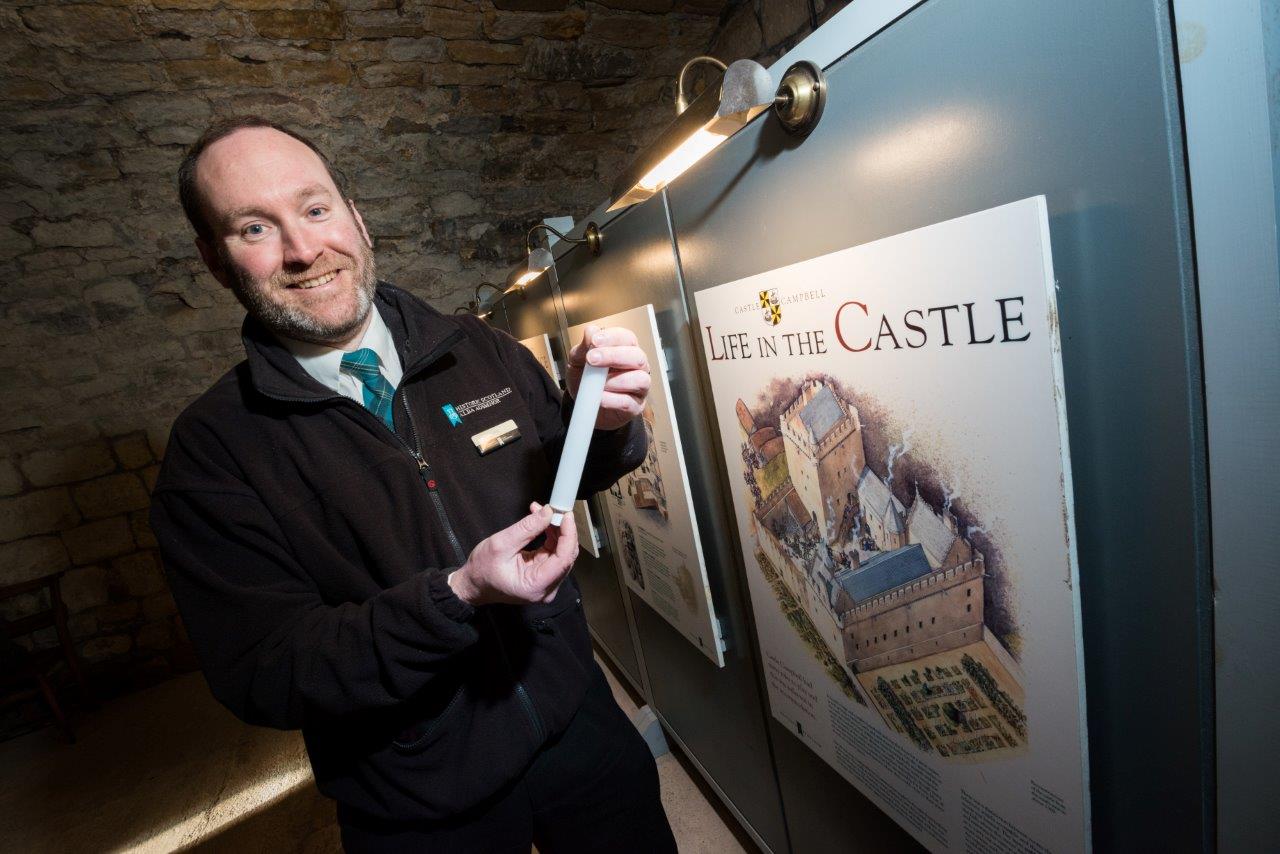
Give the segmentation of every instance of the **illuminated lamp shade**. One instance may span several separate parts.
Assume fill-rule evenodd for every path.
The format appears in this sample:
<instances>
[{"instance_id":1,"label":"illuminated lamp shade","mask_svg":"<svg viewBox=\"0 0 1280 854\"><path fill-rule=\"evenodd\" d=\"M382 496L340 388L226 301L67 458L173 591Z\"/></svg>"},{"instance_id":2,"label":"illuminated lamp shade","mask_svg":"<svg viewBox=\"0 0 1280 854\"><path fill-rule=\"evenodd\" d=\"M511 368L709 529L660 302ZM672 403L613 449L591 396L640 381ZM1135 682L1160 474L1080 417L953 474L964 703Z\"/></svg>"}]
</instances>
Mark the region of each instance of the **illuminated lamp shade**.
<instances>
[{"instance_id":1,"label":"illuminated lamp shade","mask_svg":"<svg viewBox=\"0 0 1280 854\"><path fill-rule=\"evenodd\" d=\"M727 66L718 92L708 89L679 114L655 142L630 164L614 184L609 212L649 199L764 111L772 107L786 131L798 134L807 133L820 117L825 100L825 79L817 65L804 61L791 65L775 92L769 71L753 60L738 60Z\"/></svg>"},{"instance_id":2,"label":"illuminated lamp shade","mask_svg":"<svg viewBox=\"0 0 1280 854\"><path fill-rule=\"evenodd\" d=\"M508 278L507 292L522 289L542 274L554 264L554 259L550 250L545 248L535 248L529 251L527 263L523 269L517 267Z\"/></svg>"}]
</instances>

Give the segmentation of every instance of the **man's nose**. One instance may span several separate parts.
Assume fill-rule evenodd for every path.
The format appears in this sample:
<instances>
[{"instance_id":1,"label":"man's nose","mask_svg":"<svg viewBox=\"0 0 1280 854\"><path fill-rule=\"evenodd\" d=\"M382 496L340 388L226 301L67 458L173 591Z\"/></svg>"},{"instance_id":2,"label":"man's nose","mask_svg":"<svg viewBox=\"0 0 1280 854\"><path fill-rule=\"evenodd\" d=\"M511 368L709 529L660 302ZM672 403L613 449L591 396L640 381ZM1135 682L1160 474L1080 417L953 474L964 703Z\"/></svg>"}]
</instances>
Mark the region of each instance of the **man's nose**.
<instances>
[{"instance_id":1,"label":"man's nose","mask_svg":"<svg viewBox=\"0 0 1280 854\"><path fill-rule=\"evenodd\" d=\"M323 245L317 236L310 234L305 226L282 226L282 241L283 261L286 266L309 267L319 256L323 251Z\"/></svg>"}]
</instances>

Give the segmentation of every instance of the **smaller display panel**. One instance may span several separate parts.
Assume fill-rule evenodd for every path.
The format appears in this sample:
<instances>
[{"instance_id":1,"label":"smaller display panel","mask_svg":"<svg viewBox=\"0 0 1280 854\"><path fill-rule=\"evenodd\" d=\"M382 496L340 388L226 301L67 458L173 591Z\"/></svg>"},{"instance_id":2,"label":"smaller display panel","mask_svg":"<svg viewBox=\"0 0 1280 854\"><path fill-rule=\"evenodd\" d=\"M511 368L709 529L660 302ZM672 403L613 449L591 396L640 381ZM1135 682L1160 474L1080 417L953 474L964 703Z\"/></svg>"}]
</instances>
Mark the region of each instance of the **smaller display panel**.
<instances>
[{"instance_id":1,"label":"smaller display panel","mask_svg":"<svg viewBox=\"0 0 1280 854\"><path fill-rule=\"evenodd\" d=\"M649 440L647 457L637 469L620 479L599 501L610 518L623 577L627 586L719 667L723 665L723 652L709 587L677 424L674 419L663 353L652 305L646 305L589 322L598 327L623 327L632 331L648 358L652 373L652 384L643 417ZM588 323L569 328L569 343L582 339Z\"/></svg>"},{"instance_id":2,"label":"smaller display panel","mask_svg":"<svg viewBox=\"0 0 1280 854\"><path fill-rule=\"evenodd\" d=\"M520 340L521 344L532 353L557 385L561 385L562 379L558 365L553 355L549 336L545 333Z\"/></svg>"}]
</instances>

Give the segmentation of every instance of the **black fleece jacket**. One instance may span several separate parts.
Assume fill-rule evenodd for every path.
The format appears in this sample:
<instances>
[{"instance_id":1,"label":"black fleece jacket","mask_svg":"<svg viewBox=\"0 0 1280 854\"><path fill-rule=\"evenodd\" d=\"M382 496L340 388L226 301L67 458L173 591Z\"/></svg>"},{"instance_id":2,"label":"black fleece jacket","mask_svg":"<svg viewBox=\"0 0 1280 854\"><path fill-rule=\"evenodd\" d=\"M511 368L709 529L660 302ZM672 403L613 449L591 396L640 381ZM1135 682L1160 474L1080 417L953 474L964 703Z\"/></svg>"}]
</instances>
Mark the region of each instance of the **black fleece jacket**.
<instances>
[{"instance_id":1,"label":"black fleece jacket","mask_svg":"<svg viewBox=\"0 0 1280 854\"><path fill-rule=\"evenodd\" d=\"M454 596L445 579L479 541L525 516L530 501L546 502L572 407L525 348L473 317L445 317L402 290L380 283L374 304L392 332L405 372L394 401L395 433L362 406L313 380L281 345L255 321L247 320L242 333L247 356L176 420L153 499L151 520L179 609L214 695L245 722L303 730L319 789L356 814L383 820L429 820L460 814L518 776L538 749L566 726L582 699L593 664L580 598L571 577L550 605L473 607ZM599 492L644 459L646 433L636 420L623 429L595 434L580 494ZM469 437L510 418L517 423L521 438L481 457ZM463 421L455 427L442 408L451 404Z\"/></svg>"}]
</instances>

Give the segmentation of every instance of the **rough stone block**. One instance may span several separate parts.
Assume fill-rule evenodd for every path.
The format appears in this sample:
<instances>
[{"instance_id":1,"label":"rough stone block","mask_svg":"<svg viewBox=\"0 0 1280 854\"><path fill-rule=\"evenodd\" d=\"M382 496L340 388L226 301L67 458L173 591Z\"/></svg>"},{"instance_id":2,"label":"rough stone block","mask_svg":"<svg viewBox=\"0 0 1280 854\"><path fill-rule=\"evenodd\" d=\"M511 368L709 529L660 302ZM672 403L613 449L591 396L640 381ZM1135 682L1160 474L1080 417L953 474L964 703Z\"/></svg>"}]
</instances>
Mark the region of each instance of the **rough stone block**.
<instances>
[{"instance_id":1,"label":"rough stone block","mask_svg":"<svg viewBox=\"0 0 1280 854\"><path fill-rule=\"evenodd\" d=\"M141 471L140 474L148 493L154 492L161 466L157 464L149 466Z\"/></svg>"},{"instance_id":2,"label":"rough stone block","mask_svg":"<svg viewBox=\"0 0 1280 854\"><path fill-rule=\"evenodd\" d=\"M716 39L712 52L719 59L730 62L743 58L754 58L763 48L763 36L752 4L746 4L739 8L726 23Z\"/></svg>"},{"instance_id":3,"label":"rough stone block","mask_svg":"<svg viewBox=\"0 0 1280 854\"><path fill-rule=\"evenodd\" d=\"M123 468L128 469L136 469L153 462L154 458L146 434L141 431L114 439L112 443L112 449Z\"/></svg>"},{"instance_id":4,"label":"rough stone block","mask_svg":"<svg viewBox=\"0 0 1280 854\"><path fill-rule=\"evenodd\" d=\"M386 41L371 40L344 41L336 45L334 51L337 58L346 62L362 63L378 61L385 55Z\"/></svg>"},{"instance_id":5,"label":"rough stone block","mask_svg":"<svg viewBox=\"0 0 1280 854\"><path fill-rule=\"evenodd\" d=\"M390 60L400 62L409 62L413 61L432 62L443 59L445 55L445 43L442 38L430 36L417 38L392 38L386 42L384 56Z\"/></svg>"},{"instance_id":6,"label":"rough stone block","mask_svg":"<svg viewBox=\"0 0 1280 854\"><path fill-rule=\"evenodd\" d=\"M250 18L256 31L264 38L298 40L325 39L337 39L343 36L343 17L341 12L308 10L271 10L250 12Z\"/></svg>"},{"instance_id":7,"label":"rough stone block","mask_svg":"<svg viewBox=\"0 0 1280 854\"><path fill-rule=\"evenodd\" d=\"M171 10L210 10L215 9L222 5L223 0L151 0L151 5L158 9ZM246 3L241 0L237 0L236 8L246 8Z\"/></svg>"},{"instance_id":8,"label":"rough stone block","mask_svg":"<svg viewBox=\"0 0 1280 854\"><path fill-rule=\"evenodd\" d=\"M314 0L235 0L235 9L248 11L271 10L308 10L314 8L315 4ZM165 0L165 2L185 2L185 0ZM343 7L351 7L355 4L346 2ZM205 2L205 0L193 0L197 2ZM221 5L220 1L214 5ZM161 5L156 2L157 8ZM390 0L393 4L396 0Z\"/></svg>"},{"instance_id":9,"label":"rough stone block","mask_svg":"<svg viewBox=\"0 0 1280 854\"><path fill-rule=\"evenodd\" d=\"M84 480L102 475L116 470L116 461L105 443L95 442L63 449L36 450L22 458L19 465L28 480L36 487L60 485Z\"/></svg>"},{"instance_id":10,"label":"rough stone block","mask_svg":"<svg viewBox=\"0 0 1280 854\"><path fill-rule=\"evenodd\" d=\"M674 6L674 10L679 13L713 16L719 16L731 0L677 0Z\"/></svg>"},{"instance_id":11,"label":"rough stone block","mask_svg":"<svg viewBox=\"0 0 1280 854\"><path fill-rule=\"evenodd\" d=\"M130 525L136 544L142 548L155 548L158 544L149 524L149 510L140 510L129 514Z\"/></svg>"},{"instance_id":12,"label":"rough stone block","mask_svg":"<svg viewBox=\"0 0 1280 854\"><path fill-rule=\"evenodd\" d=\"M484 19L484 33L494 40L505 41L529 37L534 37L552 40L572 40L581 37L586 30L587 15L582 9L573 9L560 13L509 15L491 11L486 13Z\"/></svg>"},{"instance_id":13,"label":"rough stone block","mask_svg":"<svg viewBox=\"0 0 1280 854\"><path fill-rule=\"evenodd\" d=\"M590 20L587 30L587 37L601 41L607 44L635 49L656 47L666 42L668 38L668 23L665 18L643 15L627 15L595 16Z\"/></svg>"},{"instance_id":14,"label":"rough stone block","mask_svg":"<svg viewBox=\"0 0 1280 854\"><path fill-rule=\"evenodd\" d=\"M91 61L69 55L56 55L64 85L72 91L85 94L120 95L152 90L164 83L164 78L158 67L151 63L130 63Z\"/></svg>"},{"instance_id":15,"label":"rough stone block","mask_svg":"<svg viewBox=\"0 0 1280 854\"><path fill-rule=\"evenodd\" d=\"M154 622L143 626L138 632L135 639L136 646L139 650L152 651L159 651L171 648L173 644L173 633L171 625L167 622Z\"/></svg>"},{"instance_id":16,"label":"rough stone block","mask_svg":"<svg viewBox=\"0 0 1280 854\"><path fill-rule=\"evenodd\" d=\"M65 552L69 553L71 561L77 565L87 565L133 551L136 547L126 515L95 521L63 533L61 542L66 544Z\"/></svg>"},{"instance_id":17,"label":"rough stone block","mask_svg":"<svg viewBox=\"0 0 1280 854\"><path fill-rule=\"evenodd\" d=\"M591 84L636 77L641 67L634 53L616 48L578 43L556 43L545 41L539 41L530 45L522 69L522 75L532 79L557 81L568 80Z\"/></svg>"},{"instance_id":18,"label":"rough stone block","mask_svg":"<svg viewBox=\"0 0 1280 854\"><path fill-rule=\"evenodd\" d=\"M0 585L16 584L66 569L69 564L67 550L59 538L51 536L38 536L0 545Z\"/></svg>"},{"instance_id":19,"label":"rough stone block","mask_svg":"<svg viewBox=\"0 0 1280 854\"><path fill-rule=\"evenodd\" d=\"M69 634L76 641L80 641L97 634L98 630L98 622L96 617L89 613L71 614L67 620Z\"/></svg>"},{"instance_id":20,"label":"rough stone block","mask_svg":"<svg viewBox=\"0 0 1280 854\"><path fill-rule=\"evenodd\" d=\"M22 475L11 460L0 460L0 495L7 496L18 494L24 489Z\"/></svg>"},{"instance_id":21,"label":"rough stone block","mask_svg":"<svg viewBox=\"0 0 1280 854\"><path fill-rule=\"evenodd\" d=\"M359 77L364 84L371 87L404 86L417 86L423 77L423 67L416 63L406 63L384 62L365 66L359 70Z\"/></svg>"},{"instance_id":22,"label":"rough stone block","mask_svg":"<svg viewBox=\"0 0 1280 854\"><path fill-rule=\"evenodd\" d=\"M808 0L771 0L761 5L761 20L764 44L772 48L794 35L810 23L810 10Z\"/></svg>"},{"instance_id":23,"label":"rough stone block","mask_svg":"<svg viewBox=\"0 0 1280 854\"><path fill-rule=\"evenodd\" d=\"M482 208L481 203L471 196L461 191L455 191L433 199L431 205L433 214L438 217L450 218L473 215L480 212Z\"/></svg>"},{"instance_id":24,"label":"rough stone block","mask_svg":"<svg viewBox=\"0 0 1280 854\"><path fill-rule=\"evenodd\" d=\"M43 102L55 100L63 96L63 92L51 83L25 78L21 78L5 75L0 81L0 101L17 102Z\"/></svg>"},{"instance_id":25,"label":"rough stone block","mask_svg":"<svg viewBox=\"0 0 1280 854\"><path fill-rule=\"evenodd\" d=\"M284 61L279 64L282 85L290 87L308 87L332 85L346 85L352 80L352 70L346 63L299 61Z\"/></svg>"},{"instance_id":26,"label":"rough stone block","mask_svg":"<svg viewBox=\"0 0 1280 854\"><path fill-rule=\"evenodd\" d=\"M207 59L173 60L163 64L170 79L175 85L185 88L206 88L223 89L228 86L271 87L276 85L273 67L268 64L246 64L228 58L224 59Z\"/></svg>"},{"instance_id":27,"label":"rough stone block","mask_svg":"<svg viewBox=\"0 0 1280 854\"><path fill-rule=\"evenodd\" d=\"M75 614L87 609L107 604L109 597L106 569L101 566L90 566L68 571L60 583L60 589L63 600L69 612Z\"/></svg>"},{"instance_id":28,"label":"rough stone block","mask_svg":"<svg viewBox=\"0 0 1280 854\"><path fill-rule=\"evenodd\" d=\"M0 256L15 257L34 248L34 244L29 238L9 227L0 228Z\"/></svg>"},{"instance_id":29,"label":"rough stone block","mask_svg":"<svg viewBox=\"0 0 1280 854\"><path fill-rule=\"evenodd\" d=\"M148 492L141 479L135 473L120 473L92 480L73 487L73 493L76 504L87 518L93 519L106 517L141 509L150 505Z\"/></svg>"},{"instance_id":30,"label":"rough stone block","mask_svg":"<svg viewBox=\"0 0 1280 854\"><path fill-rule=\"evenodd\" d=\"M675 0L596 0L600 5L613 9L654 13L661 13L670 11ZM765 0L766 6L775 0Z\"/></svg>"},{"instance_id":31,"label":"rough stone block","mask_svg":"<svg viewBox=\"0 0 1280 854\"><path fill-rule=\"evenodd\" d=\"M449 42L447 48L449 57L455 61L470 65L491 64L519 64L524 58L525 48L521 45L506 44L483 41L458 40Z\"/></svg>"},{"instance_id":32,"label":"rough stone block","mask_svg":"<svg viewBox=\"0 0 1280 854\"><path fill-rule=\"evenodd\" d=\"M347 13L347 22L349 33L353 36L361 38L388 38L401 36L412 37L423 33L421 18L404 15L397 9L379 10Z\"/></svg>"},{"instance_id":33,"label":"rough stone block","mask_svg":"<svg viewBox=\"0 0 1280 854\"><path fill-rule=\"evenodd\" d=\"M426 33L446 39L458 39L479 38L482 32L483 16L476 10L458 10L429 7L424 11L421 26Z\"/></svg>"},{"instance_id":34,"label":"rough stone block","mask_svg":"<svg viewBox=\"0 0 1280 854\"><path fill-rule=\"evenodd\" d=\"M494 0L495 8L505 11L537 11L541 12L562 10L566 8L569 0Z\"/></svg>"},{"instance_id":35,"label":"rough stone block","mask_svg":"<svg viewBox=\"0 0 1280 854\"><path fill-rule=\"evenodd\" d=\"M166 589L144 599L141 604L143 618L149 621L154 621L177 614L178 610L175 602L170 592Z\"/></svg>"},{"instance_id":36,"label":"rough stone block","mask_svg":"<svg viewBox=\"0 0 1280 854\"><path fill-rule=\"evenodd\" d=\"M108 626L119 626L123 624L132 622L138 618L140 611L140 606L137 600L129 600L108 603L92 611L101 625Z\"/></svg>"},{"instance_id":37,"label":"rough stone block","mask_svg":"<svg viewBox=\"0 0 1280 854\"><path fill-rule=\"evenodd\" d=\"M16 497L0 499L0 542L8 542L25 537L56 532L76 525L80 518L65 487L57 487L30 492Z\"/></svg>"},{"instance_id":38,"label":"rough stone block","mask_svg":"<svg viewBox=\"0 0 1280 854\"><path fill-rule=\"evenodd\" d=\"M205 99L189 93L167 93L163 94L146 94L129 97L118 102L118 106L135 125L144 131L173 124L202 126L208 123L212 114L211 107Z\"/></svg>"},{"instance_id":39,"label":"rough stone block","mask_svg":"<svg viewBox=\"0 0 1280 854\"><path fill-rule=\"evenodd\" d=\"M32 235L37 245L47 247L86 247L111 245L117 242L117 237L109 222L101 220L74 219L64 222L39 222L32 228Z\"/></svg>"},{"instance_id":40,"label":"rough stone block","mask_svg":"<svg viewBox=\"0 0 1280 854\"><path fill-rule=\"evenodd\" d=\"M171 422L166 420L165 422L148 425L146 429L147 441L152 453L157 460L163 459L171 429Z\"/></svg>"},{"instance_id":41,"label":"rough stone block","mask_svg":"<svg viewBox=\"0 0 1280 854\"><path fill-rule=\"evenodd\" d=\"M166 585L156 553L149 550L142 551L115 559L111 564L112 572L116 574L130 597L146 597L166 589Z\"/></svg>"},{"instance_id":42,"label":"rough stone block","mask_svg":"<svg viewBox=\"0 0 1280 854\"><path fill-rule=\"evenodd\" d=\"M126 175L134 175L144 173L162 174L169 176L175 175L184 152L175 148L163 148L152 145L140 148L117 151L117 160L121 172Z\"/></svg>"},{"instance_id":43,"label":"rough stone block","mask_svg":"<svg viewBox=\"0 0 1280 854\"><path fill-rule=\"evenodd\" d=\"M78 5L42 5L22 10L21 16L27 27L56 44L95 44L105 40L127 41L137 38L139 34L132 17L127 9L113 8L107 6L82 4Z\"/></svg>"},{"instance_id":44,"label":"rough stone block","mask_svg":"<svg viewBox=\"0 0 1280 854\"><path fill-rule=\"evenodd\" d=\"M109 635L92 638L80 647L80 655L84 661L92 664L123 656L130 652L133 647L131 638L126 635Z\"/></svg>"}]
</instances>

